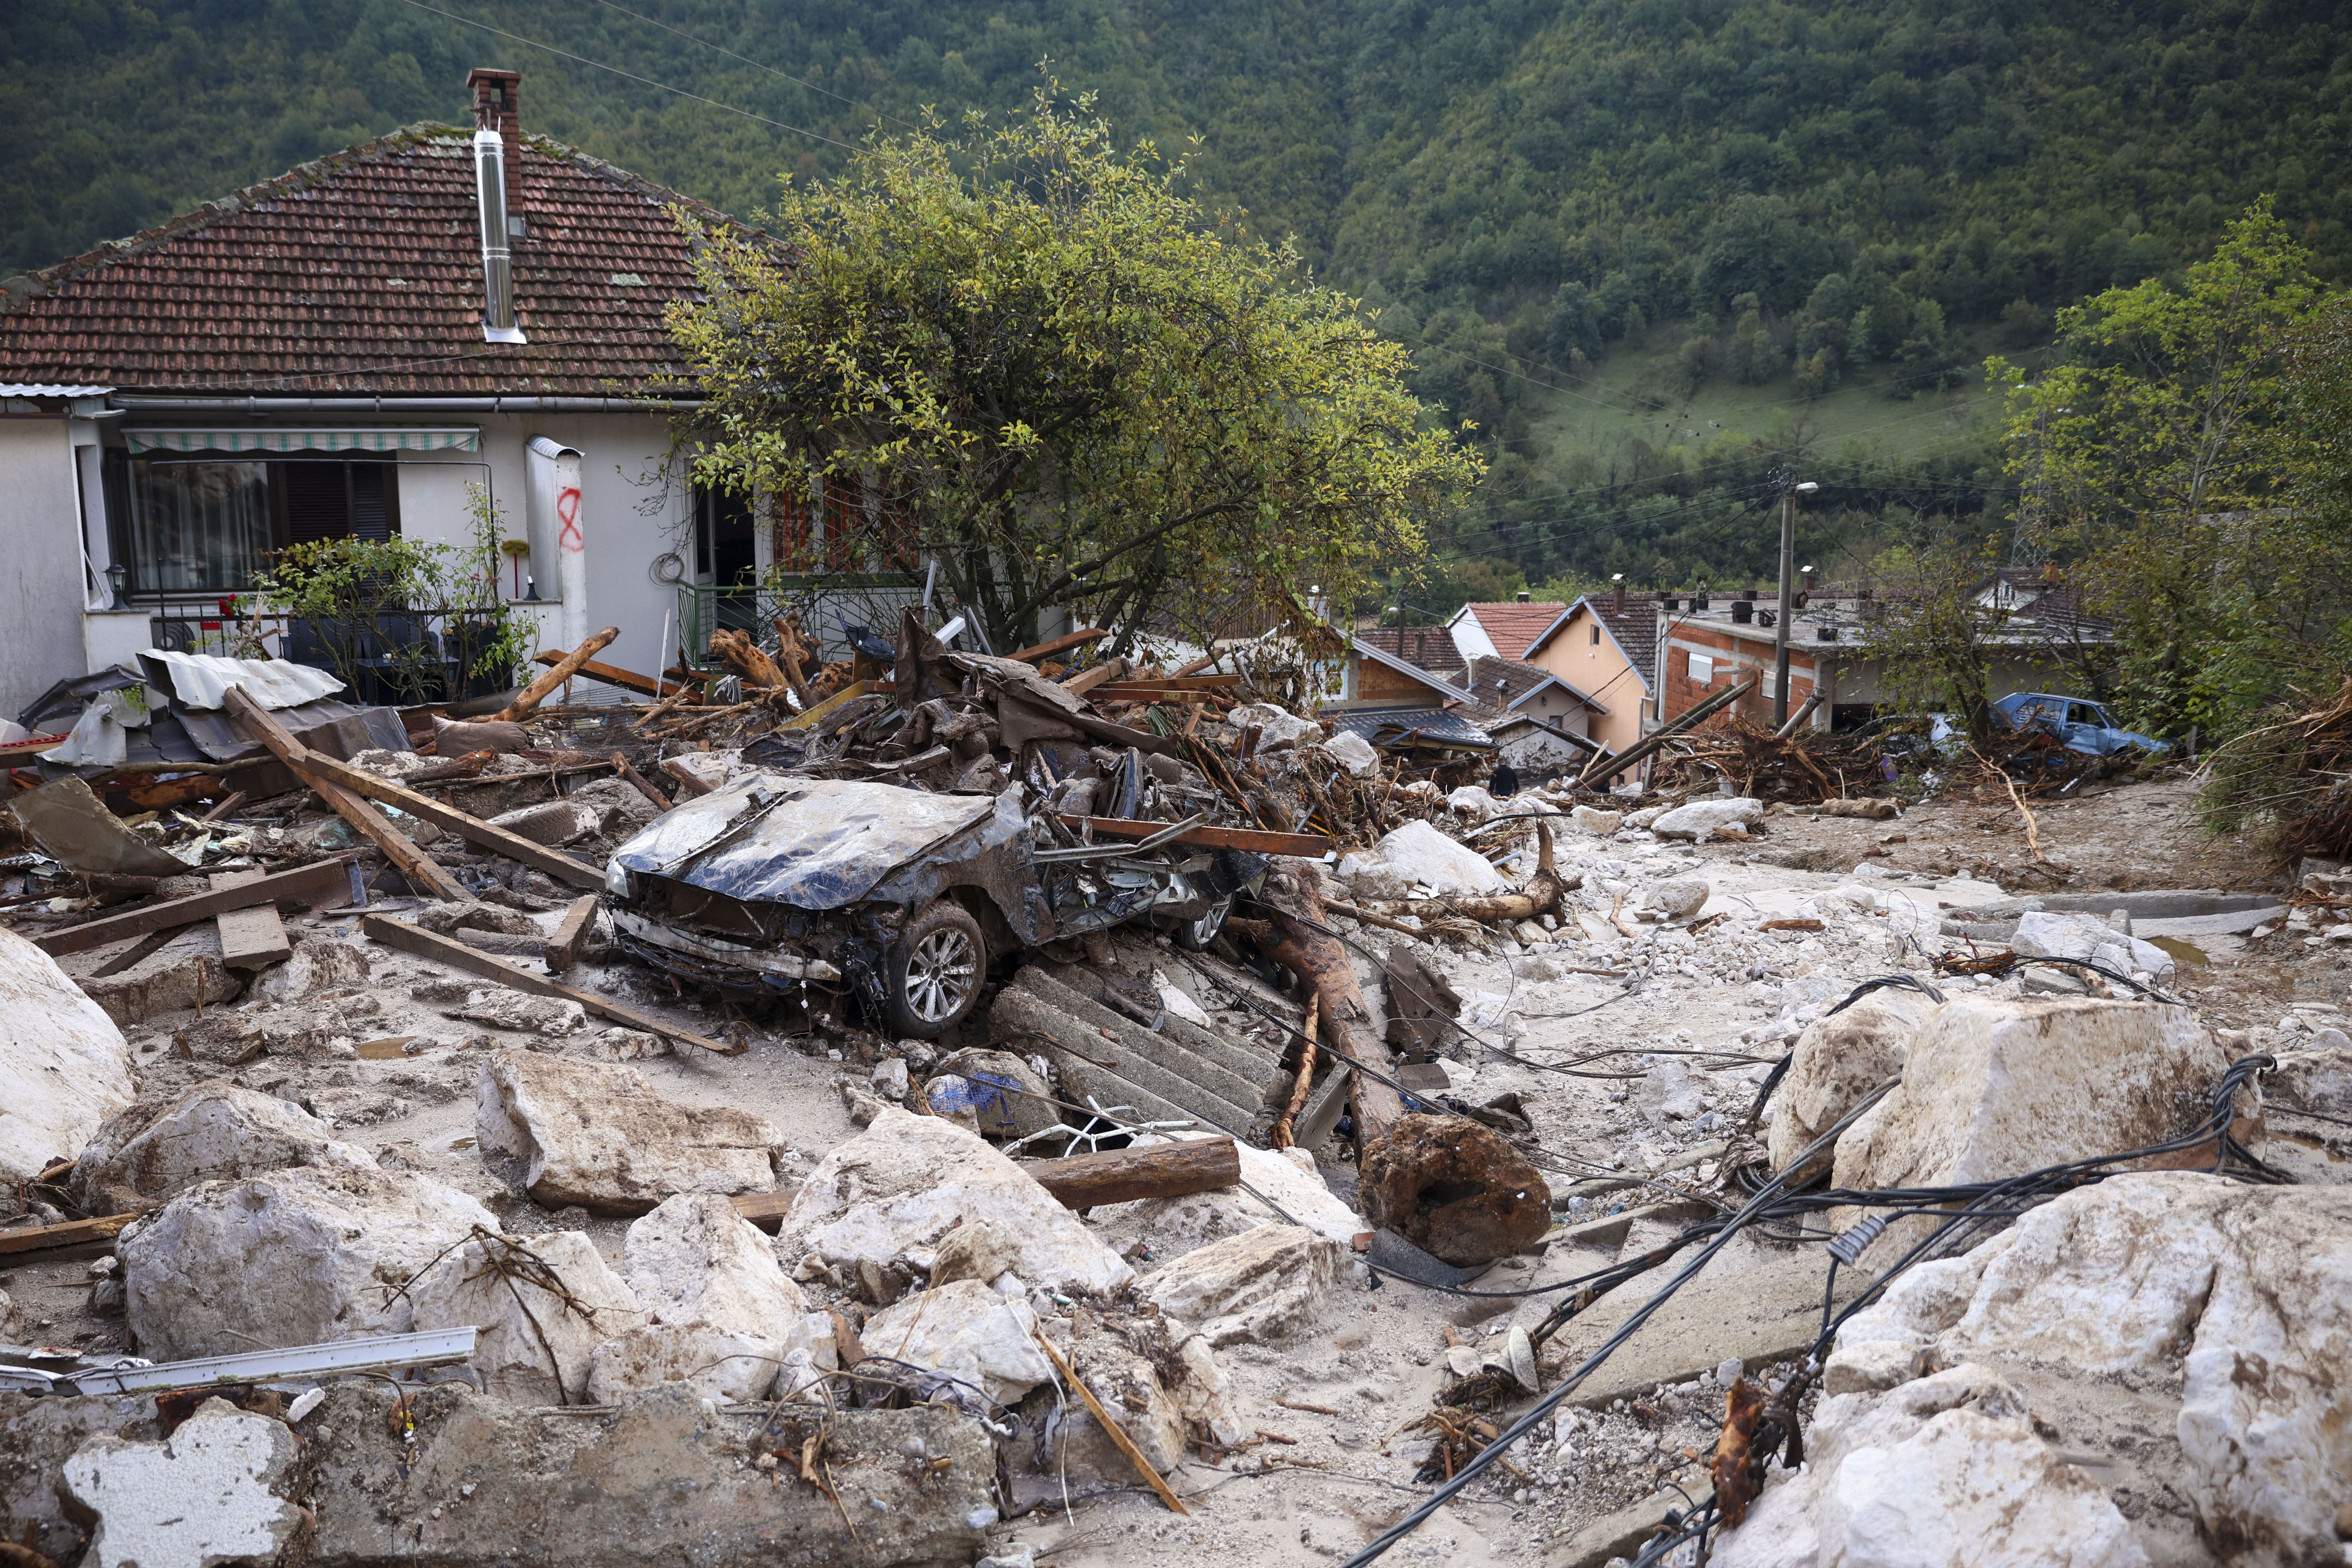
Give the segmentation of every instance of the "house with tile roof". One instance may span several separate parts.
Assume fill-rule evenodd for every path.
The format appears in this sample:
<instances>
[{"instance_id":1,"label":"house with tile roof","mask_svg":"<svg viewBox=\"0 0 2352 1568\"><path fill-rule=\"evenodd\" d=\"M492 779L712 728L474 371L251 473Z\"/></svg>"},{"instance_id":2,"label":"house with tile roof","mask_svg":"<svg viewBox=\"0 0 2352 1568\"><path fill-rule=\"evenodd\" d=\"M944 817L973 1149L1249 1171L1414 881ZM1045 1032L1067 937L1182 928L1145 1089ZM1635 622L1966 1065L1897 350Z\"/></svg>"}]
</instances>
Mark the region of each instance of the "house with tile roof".
<instances>
[{"instance_id":1,"label":"house with tile roof","mask_svg":"<svg viewBox=\"0 0 2352 1568\"><path fill-rule=\"evenodd\" d=\"M1465 664L1473 658L1500 657L1521 659L1524 648L1549 626L1567 606L1560 604L1533 602L1529 594L1520 593L1514 601L1464 604L1446 622L1446 629Z\"/></svg>"},{"instance_id":2,"label":"house with tile roof","mask_svg":"<svg viewBox=\"0 0 2352 1568\"><path fill-rule=\"evenodd\" d=\"M500 510L513 560L504 587L538 621L542 646L568 647L607 624L623 629L605 659L628 668L659 670L716 594L771 568L910 574L914 563L843 497L752 506L690 486L673 461L667 410L691 398L663 312L695 289L686 218L724 225L723 215L521 127L519 73L478 68L467 78L475 127L416 126L338 153L40 272L0 281L0 535L11 544L0 571L0 716L57 680L157 646L199 651L273 549L337 536L464 541L477 489Z\"/></svg>"},{"instance_id":3,"label":"house with tile roof","mask_svg":"<svg viewBox=\"0 0 2352 1568\"><path fill-rule=\"evenodd\" d=\"M1586 733L1612 751L1622 751L1638 742L1655 719L1655 660L1659 606L1650 599L1631 596L1621 587L1608 595L1585 595L1560 609L1515 657L1561 679L1601 710L1592 713Z\"/></svg>"}]
</instances>

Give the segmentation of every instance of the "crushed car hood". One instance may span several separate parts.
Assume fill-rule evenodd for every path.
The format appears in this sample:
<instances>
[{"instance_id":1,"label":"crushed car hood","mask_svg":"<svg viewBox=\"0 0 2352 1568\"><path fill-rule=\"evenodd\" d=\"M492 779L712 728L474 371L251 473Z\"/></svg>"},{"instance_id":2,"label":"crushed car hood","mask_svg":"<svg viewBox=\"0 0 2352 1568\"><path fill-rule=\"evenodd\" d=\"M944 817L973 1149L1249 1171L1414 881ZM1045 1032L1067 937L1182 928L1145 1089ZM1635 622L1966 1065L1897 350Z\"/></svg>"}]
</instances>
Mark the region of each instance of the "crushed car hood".
<instances>
[{"instance_id":1,"label":"crushed car hood","mask_svg":"<svg viewBox=\"0 0 2352 1568\"><path fill-rule=\"evenodd\" d=\"M925 858L960 861L1027 829L1017 789L1000 796L936 795L895 784L803 779L756 772L667 813L621 847L613 857L633 873L664 877L742 901L780 903L814 911L840 908L866 899L892 873Z\"/></svg>"}]
</instances>

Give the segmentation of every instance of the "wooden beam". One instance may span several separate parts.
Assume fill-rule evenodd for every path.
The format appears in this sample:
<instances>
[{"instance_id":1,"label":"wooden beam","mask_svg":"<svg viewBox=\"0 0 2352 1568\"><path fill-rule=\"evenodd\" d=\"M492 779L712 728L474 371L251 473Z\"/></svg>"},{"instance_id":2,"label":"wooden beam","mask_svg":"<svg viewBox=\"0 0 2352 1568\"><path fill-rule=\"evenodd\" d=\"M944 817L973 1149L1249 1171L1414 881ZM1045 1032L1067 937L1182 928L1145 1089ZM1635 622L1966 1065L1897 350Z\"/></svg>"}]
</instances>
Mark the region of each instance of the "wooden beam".
<instances>
[{"instance_id":1,"label":"wooden beam","mask_svg":"<svg viewBox=\"0 0 2352 1568\"><path fill-rule=\"evenodd\" d=\"M1014 652L1007 657L1015 660L1034 663L1055 655L1079 647L1109 635L1106 628L1094 627L1073 632Z\"/></svg>"},{"instance_id":2,"label":"wooden beam","mask_svg":"<svg viewBox=\"0 0 2352 1568\"><path fill-rule=\"evenodd\" d=\"M362 918L362 932L372 939L414 955L428 958L497 982L527 994L575 1001L593 1016L725 1056L740 1055L746 1047L715 1041L625 1005L525 970L499 958L409 923L370 913Z\"/></svg>"},{"instance_id":3,"label":"wooden beam","mask_svg":"<svg viewBox=\"0 0 2352 1568\"><path fill-rule=\"evenodd\" d=\"M770 1236L776 1235L799 1190L796 1186L788 1190L735 1195L730 1200L740 1216Z\"/></svg>"},{"instance_id":4,"label":"wooden beam","mask_svg":"<svg viewBox=\"0 0 2352 1568\"><path fill-rule=\"evenodd\" d=\"M349 882L347 866L362 852L352 850L286 871L269 874L240 886L148 905L33 938L34 944L54 957L90 950L131 938L177 930L227 910L288 899L310 905L347 892Z\"/></svg>"},{"instance_id":5,"label":"wooden beam","mask_svg":"<svg viewBox=\"0 0 2352 1568\"><path fill-rule=\"evenodd\" d=\"M224 705L280 761L295 771L330 806L383 851L413 886L445 900L467 901L472 895L363 799L322 778L315 763L324 758L301 743L270 713L236 685L224 691Z\"/></svg>"},{"instance_id":6,"label":"wooden beam","mask_svg":"<svg viewBox=\"0 0 2352 1568\"><path fill-rule=\"evenodd\" d=\"M570 906L554 933L546 942L544 961L550 973L562 973L576 961L578 951L592 924L599 904L598 895L587 894L577 900Z\"/></svg>"},{"instance_id":7,"label":"wooden beam","mask_svg":"<svg viewBox=\"0 0 2352 1568\"><path fill-rule=\"evenodd\" d=\"M1047 1189L1065 1207L1076 1210L1150 1197L1177 1196L1236 1186L1241 1179L1238 1154L1232 1138L1192 1139L1046 1161L1020 1161L1020 1169Z\"/></svg>"},{"instance_id":8,"label":"wooden beam","mask_svg":"<svg viewBox=\"0 0 2352 1568\"><path fill-rule=\"evenodd\" d=\"M0 1231L0 1255L14 1255L111 1240L132 1221L142 1217L138 1211L14 1230Z\"/></svg>"},{"instance_id":9,"label":"wooden beam","mask_svg":"<svg viewBox=\"0 0 2352 1568\"><path fill-rule=\"evenodd\" d=\"M517 721L530 713L545 698L578 672L599 651L620 636L617 626L608 626L595 633L553 665L547 672L532 680L508 706L490 718L489 722Z\"/></svg>"},{"instance_id":10,"label":"wooden beam","mask_svg":"<svg viewBox=\"0 0 2352 1568\"><path fill-rule=\"evenodd\" d=\"M1201 689L1157 683L1106 682L1091 690L1090 697L1098 702L1138 701L1181 704L1208 702L1210 693Z\"/></svg>"},{"instance_id":11,"label":"wooden beam","mask_svg":"<svg viewBox=\"0 0 2352 1568\"><path fill-rule=\"evenodd\" d=\"M1244 850L1256 853L1318 858L1335 847L1333 840L1321 836L1260 831L1204 826L1188 829L1169 842L1181 846ZM1065 816L1060 819L1073 828L1090 829L1096 838L1143 839L1166 831L1171 824L1136 820Z\"/></svg>"},{"instance_id":12,"label":"wooden beam","mask_svg":"<svg viewBox=\"0 0 2352 1568\"><path fill-rule=\"evenodd\" d=\"M671 758L659 764L662 772L677 781L689 795L698 796L712 793L718 786L700 777L686 767L681 758Z\"/></svg>"},{"instance_id":13,"label":"wooden beam","mask_svg":"<svg viewBox=\"0 0 2352 1568\"><path fill-rule=\"evenodd\" d=\"M1058 683L1067 691L1075 695L1082 695L1109 681L1115 667L1114 662L1106 662L1061 679Z\"/></svg>"},{"instance_id":14,"label":"wooden beam","mask_svg":"<svg viewBox=\"0 0 2352 1568\"><path fill-rule=\"evenodd\" d=\"M700 671L688 671L683 679L667 677L659 680L589 658L578 665L573 673L593 678L609 684L646 695L657 697L672 695L682 683L708 684L710 678ZM561 651L549 649L533 656L533 662L544 666L559 666L566 656Z\"/></svg>"},{"instance_id":15,"label":"wooden beam","mask_svg":"<svg viewBox=\"0 0 2352 1568\"><path fill-rule=\"evenodd\" d=\"M631 764L622 752L616 750L612 753L611 762L617 773L634 786L651 803L663 812L672 809L672 802Z\"/></svg>"},{"instance_id":16,"label":"wooden beam","mask_svg":"<svg viewBox=\"0 0 2352 1568\"><path fill-rule=\"evenodd\" d=\"M122 952L108 959L90 973L89 979L106 978L128 970L154 953L187 929L186 925L177 925L152 931L136 941Z\"/></svg>"},{"instance_id":17,"label":"wooden beam","mask_svg":"<svg viewBox=\"0 0 2352 1568\"><path fill-rule=\"evenodd\" d=\"M257 970L290 959L291 948L276 904L263 903L222 912L215 918L226 968ZM259 871L231 871L213 875L209 879L210 889L223 890L260 879Z\"/></svg>"},{"instance_id":18,"label":"wooden beam","mask_svg":"<svg viewBox=\"0 0 2352 1568\"><path fill-rule=\"evenodd\" d=\"M862 680L852 682L835 694L778 725L777 730L787 731L809 727L817 723L835 710L862 697L881 690L885 683L877 680Z\"/></svg>"}]
</instances>

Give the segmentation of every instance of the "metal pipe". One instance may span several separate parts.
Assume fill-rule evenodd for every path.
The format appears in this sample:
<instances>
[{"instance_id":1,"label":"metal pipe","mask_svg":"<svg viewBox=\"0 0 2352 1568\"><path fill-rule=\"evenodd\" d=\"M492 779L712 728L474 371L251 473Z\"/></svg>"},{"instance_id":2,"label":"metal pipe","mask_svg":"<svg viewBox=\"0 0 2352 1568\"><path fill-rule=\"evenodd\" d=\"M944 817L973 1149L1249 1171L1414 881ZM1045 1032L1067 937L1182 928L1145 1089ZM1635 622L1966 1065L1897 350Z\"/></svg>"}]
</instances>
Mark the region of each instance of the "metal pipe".
<instances>
[{"instance_id":1,"label":"metal pipe","mask_svg":"<svg viewBox=\"0 0 2352 1568\"><path fill-rule=\"evenodd\" d=\"M1803 723L1821 705L1824 697L1824 689L1817 683L1815 689L1801 710L1775 731L1775 739L1786 739L1801 727ZM1785 683L1785 672L1781 678Z\"/></svg>"},{"instance_id":2,"label":"metal pipe","mask_svg":"<svg viewBox=\"0 0 2352 1568\"><path fill-rule=\"evenodd\" d=\"M446 412L583 412L647 413L702 405L699 399L642 399L551 395L464 397L405 397L232 396L212 397L114 395L108 401L121 411L167 410L226 414L241 412L257 416L298 411L327 411L358 413Z\"/></svg>"}]
</instances>

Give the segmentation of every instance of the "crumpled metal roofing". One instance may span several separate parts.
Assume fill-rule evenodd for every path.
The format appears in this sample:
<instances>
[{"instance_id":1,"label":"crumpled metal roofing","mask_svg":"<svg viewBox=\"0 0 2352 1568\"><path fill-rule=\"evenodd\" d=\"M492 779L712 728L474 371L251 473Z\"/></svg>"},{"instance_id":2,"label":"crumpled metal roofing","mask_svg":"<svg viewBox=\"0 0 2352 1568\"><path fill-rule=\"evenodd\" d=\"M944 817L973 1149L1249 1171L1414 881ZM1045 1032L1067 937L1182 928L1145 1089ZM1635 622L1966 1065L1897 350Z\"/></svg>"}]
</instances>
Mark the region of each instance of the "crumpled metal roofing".
<instances>
[{"instance_id":1,"label":"crumpled metal roofing","mask_svg":"<svg viewBox=\"0 0 2352 1568\"><path fill-rule=\"evenodd\" d=\"M344 682L327 672L283 659L241 659L151 648L139 656L152 683L170 691L176 709L208 710L222 709L226 689L239 685L265 710L280 710L316 701L344 689Z\"/></svg>"},{"instance_id":2,"label":"crumpled metal roofing","mask_svg":"<svg viewBox=\"0 0 2352 1568\"><path fill-rule=\"evenodd\" d=\"M754 772L664 815L615 851L614 858L633 872L665 877L743 901L780 903L812 910L836 909L862 900L888 874L998 812L1001 796L932 795L897 784L801 779Z\"/></svg>"}]
</instances>

